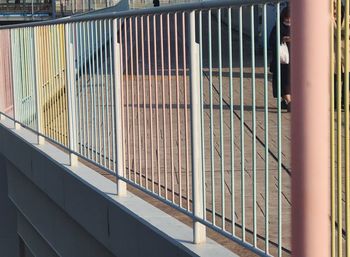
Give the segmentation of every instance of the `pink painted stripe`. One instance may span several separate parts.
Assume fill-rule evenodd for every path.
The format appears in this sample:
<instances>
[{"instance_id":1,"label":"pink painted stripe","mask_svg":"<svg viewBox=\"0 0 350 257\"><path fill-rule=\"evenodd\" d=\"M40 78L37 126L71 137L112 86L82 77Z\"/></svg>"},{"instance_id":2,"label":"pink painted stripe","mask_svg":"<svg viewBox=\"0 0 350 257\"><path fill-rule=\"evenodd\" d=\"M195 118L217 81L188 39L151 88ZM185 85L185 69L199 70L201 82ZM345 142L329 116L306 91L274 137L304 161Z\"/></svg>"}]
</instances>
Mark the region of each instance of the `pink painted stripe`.
<instances>
[{"instance_id":1,"label":"pink painted stripe","mask_svg":"<svg viewBox=\"0 0 350 257\"><path fill-rule=\"evenodd\" d=\"M11 65L12 67L11 48L11 43L9 30L0 30L0 38L2 39L0 51L0 111L12 116L13 114L13 107L12 86Z\"/></svg>"}]
</instances>

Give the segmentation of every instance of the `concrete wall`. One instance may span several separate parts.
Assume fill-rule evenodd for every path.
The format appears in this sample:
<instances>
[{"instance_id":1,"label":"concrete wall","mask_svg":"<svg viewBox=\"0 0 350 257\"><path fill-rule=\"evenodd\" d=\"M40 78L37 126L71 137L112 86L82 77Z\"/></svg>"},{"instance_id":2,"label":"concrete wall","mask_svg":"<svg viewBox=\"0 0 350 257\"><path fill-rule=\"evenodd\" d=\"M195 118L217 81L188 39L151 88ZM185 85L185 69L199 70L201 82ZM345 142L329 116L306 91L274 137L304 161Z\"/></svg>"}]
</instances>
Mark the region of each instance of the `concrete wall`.
<instances>
[{"instance_id":1,"label":"concrete wall","mask_svg":"<svg viewBox=\"0 0 350 257\"><path fill-rule=\"evenodd\" d=\"M11 163L7 162L8 181L9 189L9 197L16 206L18 211L18 233L29 248L35 257L76 256L93 257L97 256L106 257L118 256L113 254L82 227L78 224L72 218L44 193Z\"/></svg>"},{"instance_id":2,"label":"concrete wall","mask_svg":"<svg viewBox=\"0 0 350 257\"><path fill-rule=\"evenodd\" d=\"M7 180L6 165L6 161L0 153L0 257L13 257L18 256L19 252L18 245L19 247L19 240L17 234L17 224L16 220L17 216L15 207L12 203L7 196L8 192Z\"/></svg>"},{"instance_id":3,"label":"concrete wall","mask_svg":"<svg viewBox=\"0 0 350 257\"><path fill-rule=\"evenodd\" d=\"M68 160L68 155L49 143L39 146L34 144L36 136L23 128L19 130L14 130L12 122L6 120L0 122L0 154L4 157L2 163L2 175L6 169L7 177L8 195L15 207L16 211L12 208L11 219L11 232L15 236L15 228L17 224L17 233L21 238L22 256L51 257L61 256L74 257L108 257L165 256L169 257L176 256L236 256L225 248L208 239L206 243L198 245L192 244L192 229L139 198L129 193L125 197L116 196L116 187L114 183L80 163L75 167L67 166ZM0 252L1 257L8 257ZM9 255L9 257L15 257L18 255ZM17 223L15 221L17 215Z\"/></svg>"}]
</instances>

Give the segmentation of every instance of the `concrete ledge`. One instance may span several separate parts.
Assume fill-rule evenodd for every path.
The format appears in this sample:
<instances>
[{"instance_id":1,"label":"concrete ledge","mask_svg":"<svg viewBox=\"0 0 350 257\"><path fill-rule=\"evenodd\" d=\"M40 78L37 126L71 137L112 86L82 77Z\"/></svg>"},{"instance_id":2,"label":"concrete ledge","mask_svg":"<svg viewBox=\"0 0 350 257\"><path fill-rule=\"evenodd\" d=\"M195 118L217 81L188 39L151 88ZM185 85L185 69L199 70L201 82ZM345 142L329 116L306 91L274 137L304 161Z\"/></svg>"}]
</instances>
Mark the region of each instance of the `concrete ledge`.
<instances>
[{"instance_id":1,"label":"concrete ledge","mask_svg":"<svg viewBox=\"0 0 350 257\"><path fill-rule=\"evenodd\" d=\"M54 251L62 256L160 256L236 256L230 251L209 239L204 244L196 245L192 244L192 229L184 224L130 193L125 197L117 197L115 184L81 163L76 167L72 168L67 165L69 156L47 141L44 145L36 145L36 136L26 129L14 130L12 122L6 119L0 122L0 153L10 162L7 166L9 190L10 197L27 222ZM82 247L90 250L87 252L79 252L72 245ZM68 237L70 230L75 231L79 237ZM89 255L98 248L102 251L97 255ZM91 249L85 242L89 242L90 246L95 246Z\"/></svg>"}]
</instances>

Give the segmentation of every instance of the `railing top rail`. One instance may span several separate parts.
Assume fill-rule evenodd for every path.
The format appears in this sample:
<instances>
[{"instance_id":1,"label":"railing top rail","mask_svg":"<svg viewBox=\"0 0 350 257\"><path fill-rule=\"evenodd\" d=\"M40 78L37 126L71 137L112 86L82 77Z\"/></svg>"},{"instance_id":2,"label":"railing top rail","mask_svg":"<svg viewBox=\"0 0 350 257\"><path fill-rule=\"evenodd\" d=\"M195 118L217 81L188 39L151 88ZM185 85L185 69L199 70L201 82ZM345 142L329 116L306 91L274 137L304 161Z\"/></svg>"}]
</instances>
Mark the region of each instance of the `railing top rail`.
<instances>
[{"instance_id":1,"label":"railing top rail","mask_svg":"<svg viewBox=\"0 0 350 257\"><path fill-rule=\"evenodd\" d=\"M40 26L49 25L63 24L77 22L84 22L88 21L106 19L121 18L125 18L133 16L139 16L159 14L179 12L182 11L189 11L201 9L219 8L237 6L246 6L260 4L275 3L280 2L284 2L287 0L216 0L214 1L207 1L192 3L185 3L173 5L154 8L141 9L124 11L114 11L105 13L93 14L82 15L77 17L75 16L70 16L58 19L48 21L27 23L25 24L0 26L0 30L3 29L24 28Z\"/></svg>"}]
</instances>

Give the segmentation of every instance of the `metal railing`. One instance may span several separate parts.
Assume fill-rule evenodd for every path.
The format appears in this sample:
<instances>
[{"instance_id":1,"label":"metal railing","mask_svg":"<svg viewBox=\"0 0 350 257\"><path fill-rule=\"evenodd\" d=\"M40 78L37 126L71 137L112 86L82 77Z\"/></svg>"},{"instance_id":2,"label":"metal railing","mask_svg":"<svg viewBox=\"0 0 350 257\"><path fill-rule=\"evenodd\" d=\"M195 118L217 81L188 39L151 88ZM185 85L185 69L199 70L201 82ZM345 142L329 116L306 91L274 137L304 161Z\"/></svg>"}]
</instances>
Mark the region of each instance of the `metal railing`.
<instances>
[{"instance_id":1,"label":"metal railing","mask_svg":"<svg viewBox=\"0 0 350 257\"><path fill-rule=\"evenodd\" d=\"M98 10L116 5L120 0L64 0L66 1L60 0L56 0L56 6L57 14L58 14L62 16L77 13L82 13L95 10Z\"/></svg>"},{"instance_id":2,"label":"metal railing","mask_svg":"<svg viewBox=\"0 0 350 257\"><path fill-rule=\"evenodd\" d=\"M53 16L55 18L56 12L58 16L66 16L78 13L82 13L90 11L94 11L117 5L121 0L84 0L68 1L58 0L54 1L34 0L26 1L4 0L0 0L0 16L24 16L28 17L33 16L49 17Z\"/></svg>"},{"instance_id":3,"label":"metal railing","mask_svg":"<svg viewBox=\"0 0 350 257\"><path fill-rule=\"evenodd\" d=\"M35 19L43 18L47 18L54 15L55 11L53 7L52 1L43 1L39 0L27 1L8 1L0 0L0 16L7 18L13 17L22 18L37 18Z\"/></svg>"},{"instance_id":4,"label":"metal railing","mask_svg":"<svg viewBox=\"0 0 350 257\"><path fill-rule=\"evenodd\" d=\"M51 13L52 11L52 3L42 2L36 2L30 3L32 2L20 3L12 2L6 1L8 2L2 2L1 0L0 5L0 10L1 12L12 13L21 13L25 14L38 13Z\"/></svg>"},{"instance_id":5,"label":"metal railing","mask_svg":"<svg viewBox=\"0 0 350 257\"><path fill-rule=\"evenodd\" d=\"M153 1L154 0L129 0L129 2L130 8L134 9L145 8L149 8L154 6ZM160 0L160 6L177 4L182 3L196 2L200 2L204 0Z\"/></svg>"},{"instance_id":6,"label":"metal railing","mask_svg":"<svg viewBox=\"0 0 350 257\"><path fill-rule=\"evenodd\" d=\"M290 255L290 189L289 114L281 110L281 66L277 65L278 95L276 100L271 99L267 22L267 4L276 6L277 12L273 14L277 21L276 46L280 45L279 26L280 2L272 0L237 1L213 1L115 13L104 13L0 28L4 43L0 48L0 74L13 74L1 77L0 89L6 92L5 98L0 93L1 113L38 133L38 138L48 138L70 151L72 166L77 156L88 160L117 177L118 194L125 194L127 183L153 196L192 218L194 223L194 243L204 242L206 226L262 256ZM262 13L263 50L260 54L256 49L256 13ZM249 15L248 24L251 32L249 36L243 34L243 13ZM233 28L238 24L238 31Z\"/></svg>"}]
</instances>

